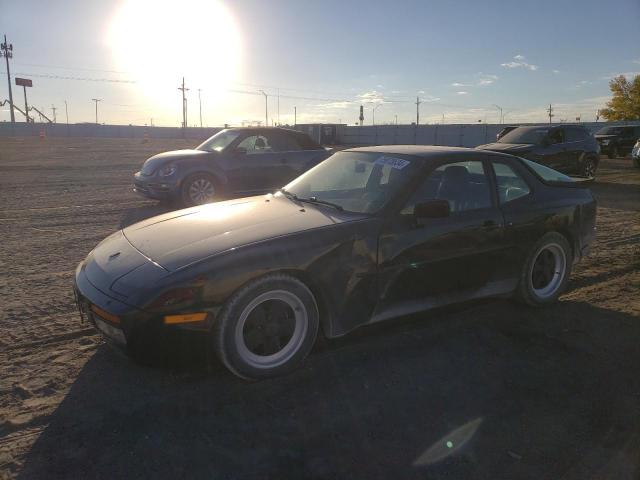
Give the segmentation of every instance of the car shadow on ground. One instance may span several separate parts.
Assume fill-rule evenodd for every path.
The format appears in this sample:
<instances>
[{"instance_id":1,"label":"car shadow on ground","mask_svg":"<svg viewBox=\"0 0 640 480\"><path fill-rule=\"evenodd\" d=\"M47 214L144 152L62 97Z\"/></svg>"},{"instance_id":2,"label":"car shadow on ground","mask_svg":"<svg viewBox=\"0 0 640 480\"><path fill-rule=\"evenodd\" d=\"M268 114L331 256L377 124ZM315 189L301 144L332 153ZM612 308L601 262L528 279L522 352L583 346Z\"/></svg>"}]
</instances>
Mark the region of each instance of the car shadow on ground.
<instances>
[{"instance_id":1,"label":"car shadow on ground","mask_svg":"<svg viewBox=\"0 0 640 480\"><path fill-rule=\"evenodd\" d=\"M599 207L612 208L629 211L638 211L638 200L640 197L640 184L626 184L596 181L589 186L596 198Z\"/></svg>"},{"instance_id":2,"label":"car shadow on ground","mask_svg":"<svg viewBox=\"0 0 640 480\"><path fill-rule=\"evenodd\" d=\"M187 363L163 368L142 367L102 346L88 362L28 454L19 478L323 478L560 478L636 478L638 466L637 450L640 426L638 411L640 349L636 348L640 327L639 318L568 300L543 310L530 309L502 300L407 318L395 323L365 329L317 348L299 371L279 379L250 383L235 378L217 362L208 367L203 343L192 349Z\"/></svg>"},{"instance_id":3,"label":"car shadow on ground","mask_svg":"<svg viewBox=\"0 0 640 480\"><path fill-rule=\"evenodd\" d=\"M179 208L169 203L161 202L156 202L154 203L148 203L140 207L131 208L125 209L119 223L118 228L122 229L140 221L178 209Z\"/></svg>"}]
</instances>

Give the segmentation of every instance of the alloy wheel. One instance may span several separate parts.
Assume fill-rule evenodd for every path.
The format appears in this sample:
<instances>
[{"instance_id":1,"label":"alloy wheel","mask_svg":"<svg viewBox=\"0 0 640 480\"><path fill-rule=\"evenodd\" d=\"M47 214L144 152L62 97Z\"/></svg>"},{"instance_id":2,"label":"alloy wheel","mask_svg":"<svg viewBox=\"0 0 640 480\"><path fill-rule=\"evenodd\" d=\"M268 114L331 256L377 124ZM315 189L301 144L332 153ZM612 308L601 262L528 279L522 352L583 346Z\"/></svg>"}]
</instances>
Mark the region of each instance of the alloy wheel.
<instances>
[{"instance_id":1,"label":"alloy wheel","mask_svg":"<svg viewBox=\"0 0 640 480\"><path fill-rule=\"evenodd\" d=\"M284 290L274 290L259 295L244 308L236 325L235 334L235 341L238 352L243 361L255 368L274 368L287 362L294 356L301 346L305 339L308 326L308 315L305 307L301 299L291 292Z\"/></svg>"},{"instance_id":2,"label":"alloy wheel","mask_svg":"<svg viewBox=\"0 0 640 480\"><path fill-rule=\"evenodd\" d=\"M555 243L544 245L540 250L539 250L533 263L530 274L531 285L534 293L538 298L543 299L550 298L555 294L562 284L566 273L567 261L565 253L562 247Z\"/></svg>"},{"instance_id":3,"label":"alloy wheel","mask_svg":"<svg viewBox=\"0 0 640 480\"><path fill-rule=\"evenodd\" d=\"M212 201L214 197L215 193L215 188L211 181L205 178L198 178L193 180L189 186L188 193L189 197L193 203L197 205L207 203Z\"/></svg>"}]
</instances>

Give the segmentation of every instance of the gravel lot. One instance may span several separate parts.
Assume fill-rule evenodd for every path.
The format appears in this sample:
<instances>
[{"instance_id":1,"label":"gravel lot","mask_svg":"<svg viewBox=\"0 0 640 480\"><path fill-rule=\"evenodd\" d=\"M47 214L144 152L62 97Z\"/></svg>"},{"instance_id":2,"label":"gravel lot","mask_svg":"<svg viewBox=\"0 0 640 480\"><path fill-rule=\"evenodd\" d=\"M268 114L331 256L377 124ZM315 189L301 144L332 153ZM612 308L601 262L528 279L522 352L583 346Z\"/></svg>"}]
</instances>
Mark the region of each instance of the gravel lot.
<instances>
[{"instance_id":1,"label":"gravel lot","mask_svg":"<svg viewBox=\"0 0 640 480\"><path fill-rule=\"evenodd\" d=\"M193 142L119 139L0 138L0 334L0 478L295 478L636 479L640 477L640 169L633 169L630 159L603 160L593 189L598 199L598 237L591 256L576 267L568 291L554 307L535 311L505 300L484 301L407 318L363 329L337 341L321 342L302 369L285 378L254 383L241 382L208 356L202 340L192 348L168 352L163 365L136 365L104 344L92 330L78 321L71 290L74 267L103 237L120 227L163 211L162 207L134 196L130 186L132 175L146 157L163 150L191 147Z\"/></svg>"}]
</instances>

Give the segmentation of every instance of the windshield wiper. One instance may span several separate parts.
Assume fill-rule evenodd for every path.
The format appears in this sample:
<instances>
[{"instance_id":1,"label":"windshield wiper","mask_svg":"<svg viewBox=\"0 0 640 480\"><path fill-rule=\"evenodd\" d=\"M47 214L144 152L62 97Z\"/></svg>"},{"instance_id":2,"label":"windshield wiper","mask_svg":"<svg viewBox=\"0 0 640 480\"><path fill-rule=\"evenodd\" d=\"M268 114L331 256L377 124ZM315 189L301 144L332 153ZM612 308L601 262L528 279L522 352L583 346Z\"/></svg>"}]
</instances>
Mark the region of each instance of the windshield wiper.
<instances>
[{"instance_id":1,"label":"windshield wiper","mask_svg":"<svg viewBox=\"0 0 640 480\"><path fill-rule=\"evenodd\" d=\"M338 211L342 211L345 209L340 205L335 203L320 199L314 196L308 198L298 197L295 193L290 192L283 188L280 188L278 191L282 193L289 198L291 198L297 201L315 204L320 204L330 206L338 210Z\"/></svg>"}]
</instances>

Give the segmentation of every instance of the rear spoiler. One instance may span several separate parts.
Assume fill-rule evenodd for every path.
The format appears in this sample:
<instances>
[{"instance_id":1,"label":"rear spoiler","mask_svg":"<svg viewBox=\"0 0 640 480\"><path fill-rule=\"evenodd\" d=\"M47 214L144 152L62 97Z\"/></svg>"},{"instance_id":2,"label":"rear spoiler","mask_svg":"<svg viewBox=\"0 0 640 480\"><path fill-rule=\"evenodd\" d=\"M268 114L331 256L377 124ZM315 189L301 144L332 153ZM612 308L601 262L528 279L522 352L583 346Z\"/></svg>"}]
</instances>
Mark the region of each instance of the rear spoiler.
<instances>
[{"instance_id":1,"label":"rear spoiler","mask_svg":"<svg viewBox=\"0 0 640 480\"><path fill-rule=\"evenodd\" d=\"M555 186L575 188L590 188L594 181L594 177L583 177L573 176L570 178L574 181L544 181L544 183L551 186Z\"/></svg>"}]
</instances>

